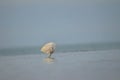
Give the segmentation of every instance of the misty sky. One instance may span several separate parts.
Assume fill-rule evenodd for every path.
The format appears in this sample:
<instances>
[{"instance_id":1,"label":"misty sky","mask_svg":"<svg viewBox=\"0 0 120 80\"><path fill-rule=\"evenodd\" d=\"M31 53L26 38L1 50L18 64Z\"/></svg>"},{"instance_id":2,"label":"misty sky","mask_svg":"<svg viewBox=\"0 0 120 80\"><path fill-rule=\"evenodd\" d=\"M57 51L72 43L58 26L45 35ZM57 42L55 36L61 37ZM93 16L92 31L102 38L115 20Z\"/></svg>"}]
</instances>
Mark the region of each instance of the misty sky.
<instances>
[{"instance_id":1,"label":"misty sky","mask_svg":"<svg viewBox=\"0 0 120 80\"><path fill-rule=\"evenodd\" d=\"M56 1L52 0L47 2L47 0L43 1L31 0L28 3L28 0L4 0L0 2L0 48L14 47L31 46L38 46L46 42L52 41L57 43L60 44L67 44L86 43L107 42L120 42L120 2L116 0L112 1L113 0L100 0L102 1L96 0L91 0L93 1L87 0L83 0L79 1L75 0L76 1L69 0L71 1L65 0L66 1L60 0Z\"/></svg>"}]
</instances>

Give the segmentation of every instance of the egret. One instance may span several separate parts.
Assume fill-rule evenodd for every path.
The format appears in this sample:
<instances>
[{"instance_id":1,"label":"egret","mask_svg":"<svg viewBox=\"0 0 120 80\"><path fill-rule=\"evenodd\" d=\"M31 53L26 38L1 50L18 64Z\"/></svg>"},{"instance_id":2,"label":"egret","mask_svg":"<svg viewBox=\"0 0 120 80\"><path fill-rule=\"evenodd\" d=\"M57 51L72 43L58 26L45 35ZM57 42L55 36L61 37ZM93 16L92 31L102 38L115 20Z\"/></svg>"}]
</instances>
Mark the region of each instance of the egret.
<instances>
[{"instance_id":1,"label":"egret","mask_svg":"<svg viewBox=\"0 0 120 80\"><path fill-rule=\"evenodd\" d=\"M44 45L43 46L41 49L41 52L48 54L48 58L50 58L53 53L54 53L56 44L52 42L48 42L50 43L47 43Z\"/></svg>"}]
</instances>

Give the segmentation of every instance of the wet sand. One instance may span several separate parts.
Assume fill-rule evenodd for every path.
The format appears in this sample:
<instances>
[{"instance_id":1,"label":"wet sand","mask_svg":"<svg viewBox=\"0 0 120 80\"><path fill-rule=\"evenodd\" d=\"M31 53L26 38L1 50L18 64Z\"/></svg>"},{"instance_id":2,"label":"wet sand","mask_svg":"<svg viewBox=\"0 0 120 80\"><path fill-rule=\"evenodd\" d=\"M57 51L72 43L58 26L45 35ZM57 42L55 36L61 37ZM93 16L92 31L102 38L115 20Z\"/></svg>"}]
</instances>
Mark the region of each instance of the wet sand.
<instances>
[{"instance_id":1,"label":"wet sand","mask_svg":"<svg viewBox=\"0 0 120 80\"><path fill-rule=\"evenodd\" d=\"M10 56L0 56L0 80L120 80L120 50L107 50L105 51L97 51L83 52L79 52L61 53L56 53L51 56L54 57L50 59L48 58L44 58L47 56L43 54L37 55L28 55Z\"/></svg>"}]
</instances>

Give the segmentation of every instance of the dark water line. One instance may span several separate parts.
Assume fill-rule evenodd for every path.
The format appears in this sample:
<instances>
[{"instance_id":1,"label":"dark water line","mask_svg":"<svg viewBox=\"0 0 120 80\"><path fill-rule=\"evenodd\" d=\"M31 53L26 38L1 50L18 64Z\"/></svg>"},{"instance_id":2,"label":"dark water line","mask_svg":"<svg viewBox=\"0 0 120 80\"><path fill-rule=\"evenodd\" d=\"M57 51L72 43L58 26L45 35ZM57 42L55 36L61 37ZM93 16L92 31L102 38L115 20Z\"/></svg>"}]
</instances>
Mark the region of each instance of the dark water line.
<instances>
[{"instance_id":1,"label":"dark water line","mask_svg":"<svg viewBox=\"0 0 120 80\"><path fill-rule=\"evenodd\" d=\"M56 52L58 53L60 53L63 52L61 53L65 52L63 53L74 52L85 52L92 51L109 50L120 49L120 44L116 43L118 44L91 44L87 45L83 44L85 45L81 44L69 45L57 45ZM7 56L10 55L8 56L12 55L10 56L16 55L20 55L35 54L41 54L40 49L40 47L38 46L34 47L29 47L19 48L5 49L1 49L0 52L0 56Z\"/></svg>"}]
</instances>

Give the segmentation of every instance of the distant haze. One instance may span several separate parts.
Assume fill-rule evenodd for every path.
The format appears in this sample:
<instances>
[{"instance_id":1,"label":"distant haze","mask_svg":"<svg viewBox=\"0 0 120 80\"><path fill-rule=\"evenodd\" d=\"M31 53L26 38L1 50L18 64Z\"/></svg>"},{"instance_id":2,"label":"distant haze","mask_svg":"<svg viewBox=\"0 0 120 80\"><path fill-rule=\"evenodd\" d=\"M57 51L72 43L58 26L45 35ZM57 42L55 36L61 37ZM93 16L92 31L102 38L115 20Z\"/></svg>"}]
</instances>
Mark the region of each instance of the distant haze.
<instances>
[{"instance_id":1,"label":"distant haze","mask_svg":"<svg viewBox=\"0 0 120 80\"><path fill-rule=\"evenodd\" d=\"M38 46L46 42L52 41L57 43L60 44L64 44L91 43L112 42L120 42L120 2L116 0L113 1L109 0L110 1L106 0L105 1L101 0L97 0L91 1L87 0L83 1L72 0L68 1L69 0L62 1L58 0L58 2L53 0L48 2L46 0L44 1L37 1L31 0L31 3L26 0L20 0L22 1L15 0L11 0L11 2L8 0L2 0L4 1L0 1L1 6L0 7L0 48L14 47L33 46Z\"/></svg>"}]
</instances>

